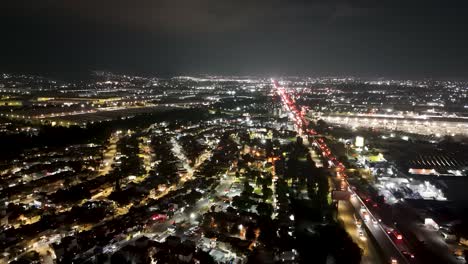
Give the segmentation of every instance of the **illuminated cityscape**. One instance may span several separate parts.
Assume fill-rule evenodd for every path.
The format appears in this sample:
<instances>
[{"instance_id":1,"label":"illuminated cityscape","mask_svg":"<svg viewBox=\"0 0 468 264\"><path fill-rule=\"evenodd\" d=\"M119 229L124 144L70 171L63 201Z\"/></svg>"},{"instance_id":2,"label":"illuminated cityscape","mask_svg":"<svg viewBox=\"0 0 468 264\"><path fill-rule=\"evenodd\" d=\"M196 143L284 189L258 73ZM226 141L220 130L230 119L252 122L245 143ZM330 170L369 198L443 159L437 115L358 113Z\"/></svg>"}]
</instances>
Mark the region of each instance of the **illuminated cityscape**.
<instances>
[{"instance_id":1,"label":"illuminated cityscape","mask_svg":"<svg viewBox=\"0 0 468 264\"><path fill-rule=\"evenodd\" d=\"M139 263L141 257L150 262L164 261L194 262L306 262L319 257L339 261L341 257L364 263L382 263L388 260L400 263L425 263L425 252L414 239L424 239L428 249L439 249L430 257L455 263L464 252L463 213L456 208L465 198L468 160L466 156L467 111L463 103L467 91L465 83L458 83L459 94L443 101L437 109L423 101L411 111L400 109L398 104L387 103L383 106L371 95L375 89L385 90L388 85L370 81L318 79L274 80L267 78L202 76L196 77L152 78L97 72L87 81L79 84L23 75L4 74L2 80L2 145L4 149L1 176L3 259L7 261L41 261L47 263L114 263L118 257ZM423 119L443 119L434 122L444 129L452 128L451 133L425 133ZM338 87L351 84L361 86L360 91L348 95ZM404 81L391 81L404 93L409 84ZM323 250L310 256L308 249L310 244ZM364 102L350 106L358 98ZM410 122L420 122L420 127L414 126ZM318 99L326 93L328 100Z\"/></svg>"},{"instance_id":2,"label":"illuminated cityscape","mask_svg":"<svg viewBox=\"0 0 468 264\"><path fill-rule=\"evenodd\" d=\"M461 2L380 0L376 1L230 0L48 1L21 0L2 3L0 17L0 264L409 264L468 264L468 33L468 7Z\"/></svg>"}]
</instances>

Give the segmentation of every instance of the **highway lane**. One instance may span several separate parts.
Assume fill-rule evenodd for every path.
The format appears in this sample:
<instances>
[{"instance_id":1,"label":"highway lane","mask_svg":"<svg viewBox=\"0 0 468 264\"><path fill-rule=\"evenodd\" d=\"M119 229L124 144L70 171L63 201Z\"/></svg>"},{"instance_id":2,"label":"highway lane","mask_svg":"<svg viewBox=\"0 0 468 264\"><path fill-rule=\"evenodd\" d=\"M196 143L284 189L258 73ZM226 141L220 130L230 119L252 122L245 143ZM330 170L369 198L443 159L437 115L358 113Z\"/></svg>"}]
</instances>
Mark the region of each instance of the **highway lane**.
<instances>
[{"instance_id":1,"label":"highway lane","mask_svg":"<svg viewBox=\"0 0 468 264\"><path fill-rule=\"evenodd\" d=\"M365 246L362 263L379 263L383 261L373 262L369 259L377 259L381 260L383 258L384 263L390 263L393 258L399 263L410 263L406 257L400 252L403 250L407 250L407 248L402 240L395 243L393 239L388 235L386 231L378 220L360 198L352 189L348 188L349 184L344 178L345 186L352 194L349 201L339 201L338 212L339 217L346 219L352 217L354 221L354 216L361 221L362 228L361 229L366 231L366 234L373 237L377 243L373 243L370 241L364 244L356 243L361 246ZM355 235L354 228L353 228L345 224L345 228L352 237ZM335 177L335 186L341 186L341 180ZM376 253L378 247L384 255ZM416 259L412 259L411 263L416 263ZM364 215L364 214L368 214L368 218ZM366 253L370 253L368 257ZM353 221L354 227L356 226ZM364 228L365 225L368 228Z\"/></svg>"},{"instance_id":2,"label":"highway lane","mask_svg":"<svg viewBox=\"0 0 468 264\"><path fill-rule=\"evenodd\" d=\"M361 263L364 264L369 264L380 263L382 262L376 249L368 237L368 235L364 229L363 231L363 237L359 236L359 229L356 224L354 216L355 214L355 210L352 204L348 201L339 201L338 206L338 215L339 219L343 222L345 230L346 230L353 240L363 251Z\"/></svg>"},{"instance_id":3,"label":"highway lane","mask_svg":"<svg viewBox=\"0 0 468 264\"><path fill-rule=\"evenodd\" d=\"M343 223L345 229L354 241L363 251L361 263L364 264L368 264L381 263L382 261L381 257L378 252L376 247L368 237L367 231L363 228L358 228L356 221L356 214L359 220L359 212L356 212L355 208L350 201L338 201L338 217ZM309 152L311 156L317 167L323 167L322 162L313 148L310 148ZM330 178L330 186L340 186L340 181L335 178ZM361 230L363 234L362 238L359 234L359 230Z\"/></svg>"},{"instance_id":4,"label":"highway lane","mask_svg":"<svg viewBox=\"0 0 468 264\"><path fill-rule=\"evenodd\" d=\"M354 209L361 218L362 220L362 224L365 225L377 242L379 247L381 248L385 255L385 257L388 263L391 263L391 258L396 259L400 263L410 263L406 257L402 254L398 246L387 233L380 223L374 224L372 220L373 219L377 220L370 211L365 205L363 201L355 193L349 200ZM365 211L369 216L369 220L365 221L362 213L361 212L361 207L365 207Z\"/></svg>"}]
</instances>

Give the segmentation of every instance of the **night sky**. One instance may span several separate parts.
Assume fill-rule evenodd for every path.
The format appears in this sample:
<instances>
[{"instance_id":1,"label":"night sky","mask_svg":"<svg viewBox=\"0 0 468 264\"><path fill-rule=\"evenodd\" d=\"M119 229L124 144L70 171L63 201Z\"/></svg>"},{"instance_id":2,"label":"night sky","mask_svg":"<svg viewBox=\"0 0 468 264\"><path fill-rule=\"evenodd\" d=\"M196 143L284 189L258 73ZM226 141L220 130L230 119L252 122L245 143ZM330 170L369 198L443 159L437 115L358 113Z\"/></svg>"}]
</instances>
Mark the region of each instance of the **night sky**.
<instances>
[{"instance_id":1,"label":"night sky","mask_svg":"<svg viewBox=\"0 0 468 264\"><path fill-rule=\"evenodd\" d=\"M2 2L0 9L0 70L11 72L51 73L60 74L102 70L142 74L222 74L275 76L279 75L342 76L419 78L423 77L468 79L468 6L460 1L379 0L369 1L248 0L135 0L131 1L91 0L11 0Z\"/></svg>"}]
</instances>

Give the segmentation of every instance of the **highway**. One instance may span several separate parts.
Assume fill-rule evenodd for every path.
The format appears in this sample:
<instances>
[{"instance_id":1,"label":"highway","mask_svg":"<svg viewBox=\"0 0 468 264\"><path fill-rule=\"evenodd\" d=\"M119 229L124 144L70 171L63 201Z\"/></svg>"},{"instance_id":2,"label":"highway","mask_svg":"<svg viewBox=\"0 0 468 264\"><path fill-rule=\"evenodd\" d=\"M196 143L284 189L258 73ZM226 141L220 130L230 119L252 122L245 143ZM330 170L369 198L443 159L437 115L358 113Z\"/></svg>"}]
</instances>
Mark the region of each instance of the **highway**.
<instances>
[{"instance_id":1,"label":"highway","mask_svg":"<svg viewBox=\"0 0 468 264\"><path fill-rule=\"evenodd\" d=\"M410 263L408 260L401 252L400 246L396 244L392 238L388 235L386 231L379 222L375 223L371 219L378 220L365 205L364 203L357 194L353 193L352 197L350 198L350 202L354 209L361 218L362 220L362 224L365 225L377 242L377 246L382 250L385 255L384 257L390 262L391 258L395 259L400 263ZM369 215L369 218L366 222L364 219L363 211ZM365 210L361 210L364 206ZM400 242L403 243L403 241Z\"/></svg>"},{"instance_id":2,"label":"highway","mask_svg":"<svg viewBox=\"0 0 468 264\"><path fill-rule=\"evenodd\" d=\"M339 215L338 216L343 223L345 229L351 237L356 244L363 250L361 264L372 264L381 262L377 250L370 239L369 239L366 231L356 225L355 210L352 204L348 201L339 201L338 206ZM362 236L359 235L359 230L362 230Z\"/></svg>"},{"instance_id":3,"label":"highway","mask_svg":"<svg viewBox=\"0 0 468 264\"><path fill-rule=\"evenodd\" d=\"M346 179L345 168L343 164L336 159L324 141L322 137L317 137L317 133L312 129L307 129L308 122L304 115L298 108L283 86L282 88L276 80L272 80L273 86L283 103L285 108L289 111L289 115L294 122L299 135L305 134L312 137L313 145L318 147L322 152L321 154L326 158L331 166L336 168L337 174L342 180L342 190L349 190L352 195L350 202L358 216L363 217L362 210L370 217L366 222L363 218L362 224L366 226L371 236L378 242L375 246L380 248L383 252L385 258L384 263L409 263L406 257L401 253L400 249L388 235L380 223L373 223L372 219L376 219L356 193L349 187L349 183Z\"/></svg>"}]
</instances>

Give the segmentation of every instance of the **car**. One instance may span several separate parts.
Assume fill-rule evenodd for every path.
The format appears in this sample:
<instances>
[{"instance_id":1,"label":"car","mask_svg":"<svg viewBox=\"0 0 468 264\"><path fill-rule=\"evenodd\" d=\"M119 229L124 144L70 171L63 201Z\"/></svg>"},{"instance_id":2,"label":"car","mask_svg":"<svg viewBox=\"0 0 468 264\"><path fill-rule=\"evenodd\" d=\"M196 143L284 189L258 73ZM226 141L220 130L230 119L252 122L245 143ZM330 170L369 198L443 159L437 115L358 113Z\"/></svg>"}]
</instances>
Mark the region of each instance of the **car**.
<instances>
[{"instance_id":1,"label":"car","mask_svg":"<svg viewBox=\"0 0 468 264\"><path fill-rule=\"evenodd\" d=\"M384 227L385 230L388 235L390 235L392 233L393 229L393 228L388 227Z\"/></svg>"},{"instance_id":2,"label":"car","mask_svg":"<svg viewBox=\"0 0 468 264\"><path fill-rule=\"evenodd\" d=\"M358 230L358 237L362 240L366 240L365 231L361 228L356 229Z\"/></svg>"},{"instance_id":3,"label":"car","mask_svg":"<svg viewBox=\"0 0 468 264\"><path fill-rule=\"evenodd\" d=\"M151 216L151 220L156 221L163 222L167 220L167 215L165 214L155 214Z\"/></svg>"},{"instance_id":4,"label":"car","mask_svg":"<svg viewBox=\"0 0 468 264\"><path fill-rule=\"evenodd\" d=\"M355 222L357 227L360 228L361 228L362 224L362 223L358 218Z\"/></svg>"},{"instance_id":5,"label":"car","mask_svg":"<svg viewBox=\"0 0 468 264\"><path fill-rule=\"evenodd\" d=\"M378 221L374 218L372 218L372 222L374 225L378 225Z\"/></svg>"},{"instance_id":6,"label":"car","mask_svg":"<svg viewBox=\"0 0 468 264\"><path fill-rule=\"evenodd\" d=\"M189 227L189 231L191 231L195 233L199 232L200 231L200 227L198 226L194 226L190 228Z\"/></svg>"},{"instance_id":7,"label":"car","mask_svg":"<svg viewBox=\"0 0 468 264\"><path fill-rule=\"evenodd\" d=\"M196 233L192 232L194 231L188 230L184 232L184 235L190 237L194 235Z\"/></svg>"},{"instance_id":8,"label":"car","mask_svg":"<svg viewBox=\"0 0 468 264\"><path fill-rule=\"evenodd\" d=\"M406 257L406 258L410 260L415 258L414 254L411 253L407 251L403 250L402 252L401 250L402 255Z\"/></svg>"},{"instance_id":9,"label":"car","mask_svg":"<svg viewBox=\"0 0 468 264\"><path fill-rule=\"evenodd\" d=\"M360 209L362 212L367 210L365 206L363 205L362 204Z\"/></svg>"},{"instance_id":10,"label":"car","mask_svg":"<svg viewBox=\"0 0 468 264\"><path fill-rule=\"evenodd\" d=\"M393 238L397 240L402 240L403 238L403 237L396 229L389 227L384 227L385 230L388 235Z\"/></svg>"},{"instance_id":11,"label":"car","mask_svg":"<svg viewBox=\"0 0 468 264\"><path fill-rule=\"evenodd\" d=\"M393 264L398 264L398 261L394 258L393 257L390 259L390 263Z\"/></svg>"},{"instance_id":12,"label":"car","mask_svg":"<svg viewBox=\"0 0 468 264\"><path fill-rule=\"evenodd\" d=\"M312 234L315 234L316 232L315 228L313 227L309 227L311 226L307 227L306 226L305 231L306 231Z\"/></svg>"},{"instance_id":13,"label":"car","mask_svg":"<svg viewBox=\"0 0 468 264\"><path fill-rule=\"evenodd\" d=\"M403 238L403 236L395 230L392 232L392 233L394 237L398 240L402 240Z\"/></svg>"},{"instance_id":14,"label":"car","mask_svg":"<svg viewBox=\"0 0 468 264\"><path fill-rule=\"evenodd\" d=\"M363 218L365 222L368 222L370 218L369 213L368 215L367 211L363 211L362 214Z\"/></svg>"}]
</instances>

